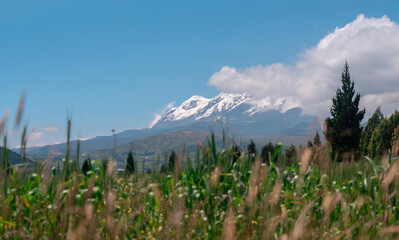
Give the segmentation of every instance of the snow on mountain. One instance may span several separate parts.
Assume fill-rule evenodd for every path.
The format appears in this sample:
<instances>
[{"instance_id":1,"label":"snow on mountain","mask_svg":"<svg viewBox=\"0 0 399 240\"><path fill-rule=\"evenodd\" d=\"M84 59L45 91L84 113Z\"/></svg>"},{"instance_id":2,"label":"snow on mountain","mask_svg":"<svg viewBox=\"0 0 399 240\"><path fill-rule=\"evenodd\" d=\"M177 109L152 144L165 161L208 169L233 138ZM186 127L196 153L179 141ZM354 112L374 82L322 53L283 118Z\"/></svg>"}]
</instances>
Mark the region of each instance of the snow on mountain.
<instances>
[{"instance_id":1,"label":"snow on mountain","mask_svg":"<svg viewBox=\"0 0 399 240\"><path fill-rule=\"evenodd\" d=\"M221 93L213 98L209 99L199 96L195 95L190 98L181 104L179 107L170 109L166 114L150 124L149 129L159 124L167 122L172 122L176 121L189 119L194 120L198 120L207 118L224 113L228 112L236 108L244 103L246 103L252 98L247 94L237 94Z\"/></svg>"}]
</instances>

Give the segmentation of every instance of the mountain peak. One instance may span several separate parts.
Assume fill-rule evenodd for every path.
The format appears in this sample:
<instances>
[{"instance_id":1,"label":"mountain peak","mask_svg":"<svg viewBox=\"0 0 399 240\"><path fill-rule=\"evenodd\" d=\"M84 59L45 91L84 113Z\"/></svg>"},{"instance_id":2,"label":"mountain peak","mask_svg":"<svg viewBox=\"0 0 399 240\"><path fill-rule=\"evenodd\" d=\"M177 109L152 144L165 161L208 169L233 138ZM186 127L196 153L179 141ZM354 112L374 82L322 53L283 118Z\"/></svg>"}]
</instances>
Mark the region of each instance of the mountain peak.
<instances>
[{"instance_id":1,"label":"mountain peak","mask_svg":"<svg viewBox=\"0 0 399 240\"><path fill-rule=\"evenodd\" d=\"M251 97L247 94L236 94L226 93L222 92L215 97L210 99L197 95L192 96L187 100L183 102L180 106L172 108L163 116L149 126L151 128L162 123L170 122L174 122L182 120L190 120L195 121L201 119L209 118L215 115L220 115L226 112L228 112L234 109L240 105L248 101Z\"/></svg>"}]
</instances>

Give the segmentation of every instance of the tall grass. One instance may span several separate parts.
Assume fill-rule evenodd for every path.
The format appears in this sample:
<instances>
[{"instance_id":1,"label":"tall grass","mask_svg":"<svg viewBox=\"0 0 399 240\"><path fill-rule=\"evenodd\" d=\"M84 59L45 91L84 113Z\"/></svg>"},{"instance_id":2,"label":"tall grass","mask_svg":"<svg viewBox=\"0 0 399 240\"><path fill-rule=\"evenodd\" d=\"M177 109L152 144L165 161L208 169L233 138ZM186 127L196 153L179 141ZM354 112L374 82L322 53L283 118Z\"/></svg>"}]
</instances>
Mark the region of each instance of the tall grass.
<instances>
[{"instance_id":1,"label":"tall grass","mask_svg":"<svg viewBox=\"0 0 399 240\"><path fill-rule=\"evenodd\" d=\"M399 162L391 160L385 166L370 159L355 162L329 163L329 171L322 173L322 164L312 157L311 149L302 151L296 164L289 165L283 159L267 167L258 156L253 163L244 152L234 164L233 154L229 148L217 152L213 134L207 146L199 146L192 166L190 156L179 155L180 167L164 175L155 169L151 174L120 175L114 174L112 160L105 170L99 161L93 161L94 168L85 175L80 172L72 160L65 161L61 173L41 166L33 171L15 168L8 174L2 169L0 175L1 182L0 203L0 239L206 239L297 239L320 238L324 239L377 238L396 238L399 232L398 185Z\"/></svg>"}]
</instances>

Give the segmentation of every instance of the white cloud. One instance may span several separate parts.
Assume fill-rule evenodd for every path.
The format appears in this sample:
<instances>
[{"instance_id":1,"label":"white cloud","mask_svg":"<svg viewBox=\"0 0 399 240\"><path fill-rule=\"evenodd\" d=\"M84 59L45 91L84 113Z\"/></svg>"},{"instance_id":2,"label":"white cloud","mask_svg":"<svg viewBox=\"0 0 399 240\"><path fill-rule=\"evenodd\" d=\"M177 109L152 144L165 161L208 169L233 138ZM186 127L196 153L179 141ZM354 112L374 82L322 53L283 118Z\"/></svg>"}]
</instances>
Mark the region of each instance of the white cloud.
<instances>
[{"instance_id":1,"label":"white cloud","mask_svg":"<svg viewBox=\"0 0 399 240\"><path fill-rule=\"evenodd\" d=\"M30 147L35 147L48 145L57 144L62 142L61 139L63 139L62 134L62 133L56 125L52 124L48 124L48 125L34 127L28 134L27 137L27 146ZM18 146L15 147L19 147L19 144Z\"/></svg>"},{"instance_id":2,"label":"white cloud","mask_svg":"<svg viewBox=\"0 0 399 240\"><path fill-rule=\"evenodd\" d=\"M385 113L392 112L399 102L399 51L399 25L391 20L386 16L379 18L366 18L362 13L352 22L341 28L336 27L335 31L325 37L314 47L299 54L297 62L293 65L278 63L265 66L258 65L240 69L228 66L224 66L209 79L208 84L216 87L222 91L236 93L249 93L255 97L255 104L265 109L280 109L284 111L293 107L300 106L304 108L306 113L327 115L331 105L331 100L340 84L341 74L345 61L348 61L352 78L355 82L355 88L362 96L361 105L366 107L368 114L372 113L378 105L383 105L382 109Z\"/></svg>"},{"instance_id":3,"label":"white cloud","mask_svg":"<svg viewBox=\"0 0 399 240\"><path fill-rule=\"evenodd\" d=\"M174 107L175 103L176 102L171 102L169 103L165 106L158 112L153 114L154 116L153 122L152 120L148 126L150 128L151 128L161 119L164 114L172 108Z\"/></svg>"},{"instance_id":4,"label":"white cloud","mask_svg":"<svg viewBox=\"0 0 399 240\"><path fill-rule=\"evenodd\" d=\"M45 133L43 132L33 132L28 136L30 141L31 139L32 141L44 138L45 137L46 137Z\"/></svg>"},{"instance_id":5,"label":"white cloud","mask_svg":"<svg viewBox=\"0 0 399 240\"><path fill-rule=\"evenodd\" d=\"M39 128L41 131L46 132L59 132L61 131L57 128L58 127L52 124L50 124Z\"/></svg>"},{"instance_id":6,"label":"white cloud","mask_svg":"<svg viewBox=\"0 0 399 240\"><path fill-rule=\"evenodd\" d=\"M57 138L50 136L43 131L33 131L28 135L27 139L27 143L28 147L35 147L49 145L61 143L61 141L57 140Z\"/></svg>"}]
</instances>

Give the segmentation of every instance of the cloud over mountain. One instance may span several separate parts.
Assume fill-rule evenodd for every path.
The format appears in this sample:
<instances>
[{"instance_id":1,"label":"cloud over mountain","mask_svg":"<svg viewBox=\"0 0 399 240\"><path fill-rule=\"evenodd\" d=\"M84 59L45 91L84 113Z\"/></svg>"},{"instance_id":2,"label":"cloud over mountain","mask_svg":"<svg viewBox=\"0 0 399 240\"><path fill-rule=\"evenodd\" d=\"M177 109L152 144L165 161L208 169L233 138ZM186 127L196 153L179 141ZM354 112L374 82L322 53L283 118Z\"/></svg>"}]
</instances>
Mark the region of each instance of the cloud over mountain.
<instances>
[{"instance_id":1,"label":"cloud over mountain","mask_svg":"<svg viewBox=\"0 0 399 240\"><path fill-rule=\"evenodd\" d=\"M327 35L314 47L299 54L297 62L293 65L280 63L276 63L265 66L252 66L242 69L229 66L224 66L209 79L208 84L226 92L239 93L249 93L256 99L253 103L265 109L280 109L284 111L297 106L303 107L307 113L328 115L332 97L340 84L341 73L344 63L348 61L352 78L355 82L355 89L362 94L361 105L366 107L369 113L374 111L376 106L382 105L385 113L391 112L399 103L399 48L399 25L391 20L386 16L379 18L368 18L361 14L355 20Z\"/></svg>"}]
</instances>

